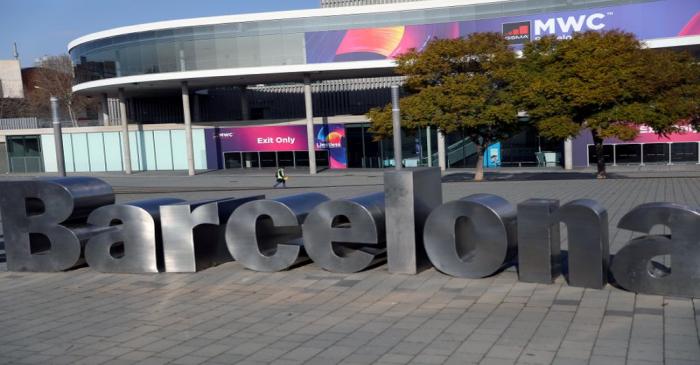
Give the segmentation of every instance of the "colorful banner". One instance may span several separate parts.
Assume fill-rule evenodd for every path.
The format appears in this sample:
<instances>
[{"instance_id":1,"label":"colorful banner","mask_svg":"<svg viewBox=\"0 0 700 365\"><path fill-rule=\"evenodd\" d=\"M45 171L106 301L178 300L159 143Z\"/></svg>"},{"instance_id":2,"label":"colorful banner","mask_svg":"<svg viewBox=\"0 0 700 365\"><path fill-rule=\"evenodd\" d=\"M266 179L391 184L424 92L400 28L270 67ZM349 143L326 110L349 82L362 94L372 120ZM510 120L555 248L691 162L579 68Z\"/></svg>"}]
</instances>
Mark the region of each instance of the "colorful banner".
<instances>
[{"instance_id":1,"label":"colorful banner","mask_svg":"<svg viewBox=\"0 0 700 365\"><path fill-rule=\"evenodd\" d=\"M208 166L210 169L223 168L223 154L227 152L246 152L307 151L306 125L293 125L291 126L269 126L222 128L206 129L205 134ZM344 125L340 124L315 125L315 139L314 143L316 151L329 150L330 168L335 169L347 168L347 153L345 131Z\"/></svg>"},{"instance_id":2,"label":"colorful banner","mask_svg":"<svg viewBox=\"0 0 700 365\"><path fill-rule=\"evenodd\" d=\"M609 145L614 144L633 144L670 143L689 143L700 142L700 133L694 130L691 126L684 125L678 127L682 130L677 133L673 133L666 136L661 136L655 133L653 129L647 126L640 126L638 137L631 141L624 141L614 138L605 139L604 143ZM573 162L576 167L587 166L588 162L587 158L588 146L594 143L592 136L589 130L585 130L573 139Z\"/></svg>"},{"instance_id":3,"label":"colorful banner","mask_svg":"<svg viewBox=\"0 0 700 365\"><path fill-rule=\"evenodd\" d=\"M652 128L645 126L639 127L639 134L636 139L630 142L625 142L611 139L609 143L657 143L680 142L696 142L700 141L700 134L691 127L691 126L680 126L681 132L670 134L667 136L659 136Z\"/></svg>"},{"instance_id":4,"label":"colorful banner","mask_svg":"<svg viewBox=\"0 0 700 365\"><path fill-rule=\"evenodd\" d=\"M422 50L429 41L438 38L453 38L463 37L476 32L502 32L511 43L518 47L530 40L540 38L546 35L555 35L562 38L570 37L573 33L591 30L599 31L617 29L633 33L640 39L646 40L650 39L694 35L700 35L700 0L661 0L632 4L548 13L436 24L398 26L392 27L355 29L332 31L309 32L305 34L307 63L321 63L393 59L397 56L411 49Z\"/></svg>"},{"instance_id":5,"label":"colorful banner","mask_svg":"<svg viewBox=\"0 0 700 365\"><path fill-rule=\"evenodd\" d=\"M484 162L483 160L484 167L491 168L501 167L501 143L499 142L489 146L486 150L484 157Z\"/></svg>"}]
</instances>

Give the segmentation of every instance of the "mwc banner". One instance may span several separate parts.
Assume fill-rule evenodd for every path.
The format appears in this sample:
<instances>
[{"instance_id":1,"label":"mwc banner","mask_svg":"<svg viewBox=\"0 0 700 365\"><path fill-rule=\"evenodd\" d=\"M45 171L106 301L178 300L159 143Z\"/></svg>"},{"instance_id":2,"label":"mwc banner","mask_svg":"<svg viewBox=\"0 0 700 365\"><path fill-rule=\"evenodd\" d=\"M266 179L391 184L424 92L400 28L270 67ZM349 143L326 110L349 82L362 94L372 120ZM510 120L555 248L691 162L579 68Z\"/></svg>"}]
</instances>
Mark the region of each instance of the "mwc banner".
<instances>
[{"instance_id":1,"label":"mwc banner","mask_svg":"<svg viewBox=\"0 0 700 365\"><path fill-rule=\"evenodd\" d=\"M573 33L591 30L598 31L618 29L633 33L641 40L660 38L695 35L700 35L700 0L661 0L641 3L539 14L436 24L402 26L331 31L309 32L305 34L307 63L322 63L393 59L411 49L421 50L433 39L442 38L452 39L465 36L477 32L502 32L515 48L531 40L535 40L548 35L555 35L561 38L571 37Z\"/></svg>"},{"instance_id":2,"label":"mwc banner","mask_svg":"<svg viewBox=\"0 0 700 365\"><path fill-rule=\"evenodd\" d=\"M308 149L307 144L306 125L295 125L291 126L271 126L251 127L217 128L205 130L208 169L223 169L223 154L227 152L249 152L304 151ZM340 124L315 125L315 149L318 151L329 150L330 168L335 169L342 169L347 168L347 149L344 125Z\"/></svg>"}]
</instances>

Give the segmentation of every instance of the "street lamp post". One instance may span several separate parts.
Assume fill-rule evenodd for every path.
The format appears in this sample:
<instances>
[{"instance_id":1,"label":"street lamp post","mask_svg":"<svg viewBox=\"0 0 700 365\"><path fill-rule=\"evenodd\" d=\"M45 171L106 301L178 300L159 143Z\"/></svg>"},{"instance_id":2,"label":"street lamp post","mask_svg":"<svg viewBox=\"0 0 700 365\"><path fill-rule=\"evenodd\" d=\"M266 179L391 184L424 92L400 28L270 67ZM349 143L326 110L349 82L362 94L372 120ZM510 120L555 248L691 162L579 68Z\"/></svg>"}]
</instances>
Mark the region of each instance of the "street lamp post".
<instances>
[{"instance_id":1,"label":"street lamp post","mask_svg":"<svg viewBox=\"0 0 700 365\"><path fill-rule=\"evenodd\" d=\"M395 169L400 170L402 169L402 145L401 132L400 117L399 94L399 85L391 85L392 107L392 114L393 136L394 153Z\"/></svg>"},{"instance_id":2,"label":"street lamp post","mask_svg":"<svg viewBox=\"0 0 700 365\"><path fill-rule=\"evenodd\" d=\"M58 98L54 96L50 96L50 100L52 115L52 122L54 138L56 153L58 174L65 177L66 175L65 165L64 152L62 137L62 127L59 119L58 112L59 107L58 102Z\"/></svg>"}]
</instances>

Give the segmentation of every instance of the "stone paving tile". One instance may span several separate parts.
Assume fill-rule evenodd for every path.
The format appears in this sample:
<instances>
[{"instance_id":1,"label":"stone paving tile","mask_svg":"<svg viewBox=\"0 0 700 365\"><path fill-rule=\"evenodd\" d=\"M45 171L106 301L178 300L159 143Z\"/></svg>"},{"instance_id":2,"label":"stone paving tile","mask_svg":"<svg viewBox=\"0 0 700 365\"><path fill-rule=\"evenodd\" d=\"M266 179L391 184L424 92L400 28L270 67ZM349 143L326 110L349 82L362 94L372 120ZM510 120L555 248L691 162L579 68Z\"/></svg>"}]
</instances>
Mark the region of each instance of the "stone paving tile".
<instances>
[{"instance_id":1,"label":"stone paving tile","mask_svg":"<svg viewBox=\"0 0 700 365\"><path fill-rule=\"evenodd\" d=\"M195 274L109 275L83 268L61 274L0 273L0 364L202 364L593 364L699 364L700 353L700 300L631 294L608 286L603 291L568 287L561 276L551 285L520 283L512 269L482 280L453 279L430 268L415 276L389 275L383 265L366 272L348 275L328 273L311 264L281 273L255 273L232 262ZM496 182L483 184L451 183L443 185L445 201L480 192L499 194L516 203L532 197L558 198L565 202L575 198L595 198L609 209L612 252L620 249L632 236L615 228L623 213L643 202L666 201L700 206L700 178L649 178L601 181L592 180L521 182ZM343 177L343 183L356 183L352 187L304 188L281 191L259 190L272 196L315 190L337 197L346 197L381 189L379 177ZM160 194L192 199L231 194L225 191ZM119 201L161 195L151 192L118 196ZM250 184L265 180L261 177L245 177Z\"/></svg>"}]
</instances>

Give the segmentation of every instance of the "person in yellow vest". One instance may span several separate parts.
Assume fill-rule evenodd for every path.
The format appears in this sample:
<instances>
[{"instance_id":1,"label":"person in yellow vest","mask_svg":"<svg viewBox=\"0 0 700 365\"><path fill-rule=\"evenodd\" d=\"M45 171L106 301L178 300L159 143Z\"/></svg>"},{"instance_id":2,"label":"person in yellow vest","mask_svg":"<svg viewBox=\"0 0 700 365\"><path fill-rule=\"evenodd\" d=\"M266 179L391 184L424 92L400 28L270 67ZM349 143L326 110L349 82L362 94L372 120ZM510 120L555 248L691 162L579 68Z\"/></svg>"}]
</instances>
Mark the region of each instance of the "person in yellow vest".
<instances>
[{"instance_id":1,"label":"person in yellow vest","mask_svg":"<svg viewBox=\"0 0 700 365\"><path fill-rule=\"evenodd\" d=\"M281 167L277 169L276 174L276 183L273 187L273 188L277 188L281 183L283 188L286 188L286 182L288 178L285 174L284 168Z\"/></svg>"}]
</instances>

